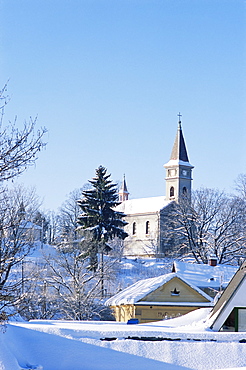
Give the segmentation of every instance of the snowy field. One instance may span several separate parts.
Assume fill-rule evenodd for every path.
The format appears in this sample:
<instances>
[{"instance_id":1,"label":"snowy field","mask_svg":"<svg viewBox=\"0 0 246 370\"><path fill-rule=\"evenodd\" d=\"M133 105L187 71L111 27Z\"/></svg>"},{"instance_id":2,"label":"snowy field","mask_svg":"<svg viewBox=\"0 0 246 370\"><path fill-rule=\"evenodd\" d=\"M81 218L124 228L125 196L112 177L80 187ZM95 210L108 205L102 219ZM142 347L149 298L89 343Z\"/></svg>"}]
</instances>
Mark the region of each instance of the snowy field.
<instances>
[{"instance_id":1,"label":"snowy field","mask_svg":"<svg viewBox=\"0 0 246 370\"><path fill-rule=\"evenodd\" d=\"M7 325L6 332L0 334L0 370L40 369L49 370L129 370L133 369L150 370L172 370L191 369L200 370L231 369L235 368L246 369L246 333L215 333L210 330L208 318L209 309L201 309L179 318L152 323L136 325L128 325L124 323L108 322L31 321L27 322L12 322Z\"/></svg>"}]
</instances>

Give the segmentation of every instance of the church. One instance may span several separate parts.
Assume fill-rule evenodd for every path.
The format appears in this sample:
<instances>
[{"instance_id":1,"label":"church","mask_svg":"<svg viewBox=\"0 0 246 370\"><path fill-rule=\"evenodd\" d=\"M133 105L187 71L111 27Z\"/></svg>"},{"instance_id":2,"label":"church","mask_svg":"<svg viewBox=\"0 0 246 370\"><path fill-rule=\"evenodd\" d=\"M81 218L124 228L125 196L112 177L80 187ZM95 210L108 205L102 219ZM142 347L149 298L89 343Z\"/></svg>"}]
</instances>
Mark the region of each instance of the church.
<instances>
[{"instance_id":1,"label":"church","mask_svg":"<svg viewBox=\"0 0 246 370\"><path fill-rule=\"evenodd\" d=\"M166 196L162 196L136 199L128 199L129 195L125 178L119 191L119 201L121 202L116 209L126 215L125 220L128 224L125 226L125 230L129 235L124 241L124 256L165 256L168 248L166 244L164 235L166 222L171 209L175 203L183 196L190 198L192 185L192 169L194 168L189 161L186 147L181 125L180 113L179 115L178 128L172 150L170 160L164 166L166 173Z\"/></svg>"}]
</instances>

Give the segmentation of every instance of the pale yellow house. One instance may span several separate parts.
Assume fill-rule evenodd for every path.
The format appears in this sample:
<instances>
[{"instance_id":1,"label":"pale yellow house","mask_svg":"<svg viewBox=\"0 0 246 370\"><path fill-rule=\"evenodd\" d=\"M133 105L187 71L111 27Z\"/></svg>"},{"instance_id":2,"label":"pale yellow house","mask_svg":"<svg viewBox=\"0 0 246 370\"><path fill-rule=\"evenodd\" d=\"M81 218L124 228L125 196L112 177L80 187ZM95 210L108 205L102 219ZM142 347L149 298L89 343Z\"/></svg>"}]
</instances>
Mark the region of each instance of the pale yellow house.
<instances>
[{"instance_id":1,"label":"pale yellow house","mask_svg":"<svg viewBox=\"0 0 246 370\"><path fill-rule=\"evenodd\" d=\"M133 318L138 319L140 323L152 322L182 315L199 308L206 307L213 307L213 299L200 289L188 282L175 273L168 274L153 278L141 280L120 292L106 301L105 304L113 309L115 315L116 321L125 322Z\"/></svg>"}]
</instances>

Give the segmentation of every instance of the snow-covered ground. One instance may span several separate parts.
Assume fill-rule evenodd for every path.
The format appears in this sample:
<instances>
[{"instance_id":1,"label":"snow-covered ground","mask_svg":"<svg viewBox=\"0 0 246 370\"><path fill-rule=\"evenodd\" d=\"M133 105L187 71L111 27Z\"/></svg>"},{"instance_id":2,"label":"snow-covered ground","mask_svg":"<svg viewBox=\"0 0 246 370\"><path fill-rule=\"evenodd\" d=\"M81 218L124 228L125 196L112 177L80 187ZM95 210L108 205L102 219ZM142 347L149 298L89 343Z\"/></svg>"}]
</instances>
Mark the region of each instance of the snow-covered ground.
<instances>
[{"instance_id":1,"label":"snow-covered ground","mask_svg":"<svg viewBox=\"0 0 246 370\"><path fill-rule=\"evenodd\" d=\"M171 370L192 369L197 370L230 369L238 367L246 370L246 333L214 333L209 328L209 309L200 309L179 318L152 323L136 325L128 325L124 323L108 322L37 321L23 322L12 322L7 325L6 333L0 333L0 370L40 369L47 370L125 370L129 369L154 370L160 369Z\"/></svg>"},{"instance_id":2,"label":"snow-covered ground","mask_svg":"<svg viewBox=\"0 0 246 370\"><path fill-rule=\"evenodd\" d=\"M149 370L180 370L184 369L203 370L246 369L246 333L214 333L209 328L210 324L208 317L210 309L201 309L175 319L139 325L129 325L125 323L107 322L39 321L24 322L24 321L11 322L7 325L5 333L0 331L0 370L40 369L47 370ZM170 273L172 266L172 261L158 261L154 259L137 259L123 258L120 264L119 274L115 280L115 292L128 286L139 280Z\"/></svg>"}]
</instances>

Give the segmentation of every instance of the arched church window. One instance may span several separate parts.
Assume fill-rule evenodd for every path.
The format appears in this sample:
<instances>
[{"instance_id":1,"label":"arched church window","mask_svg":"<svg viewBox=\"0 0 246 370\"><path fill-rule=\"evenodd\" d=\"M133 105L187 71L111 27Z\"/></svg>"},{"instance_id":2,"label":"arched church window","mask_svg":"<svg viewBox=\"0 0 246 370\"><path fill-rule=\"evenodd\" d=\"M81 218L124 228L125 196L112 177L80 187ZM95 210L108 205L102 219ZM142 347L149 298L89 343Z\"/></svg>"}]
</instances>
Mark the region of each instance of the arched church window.
<instances>
[{"instance_id":1,"label":"arched church window","mask_svg":"<svg viewBox=\"0 0 246 370\"><path fill-rule=\"evenodd\" d=\"M173 185L170 189L170 197L174 197L174 188Z\"/></svg>"},{"instance_id":2,"label":"arched church window","mask_svg":"<svg viewBox=\"0 0 246 370\"><path fill-rule=\"evenodd\" d=\"M185 187L183 187L183 191L182 189L183 193L183 195L187 195L187 188Z\"/></svg>"},{"instance_id":3,"label":"arched church window","mask_svg":"<svg viewBox=\"0 0 246 370\"><path fill-rule=\"evenodd\" d=\"M146 221L146 234L149 234L149 221Z\"/></svg>"},{"instance_id":4,"label":"arched church window","mask_svg":"<svg viewBox=\"0 0 246 370\"><path fill-rule=\"evenodd\" d=\"M132 229L132 234L135 235L136 233L136 222L133 222Z\"/></svg>"}]
</instances>

